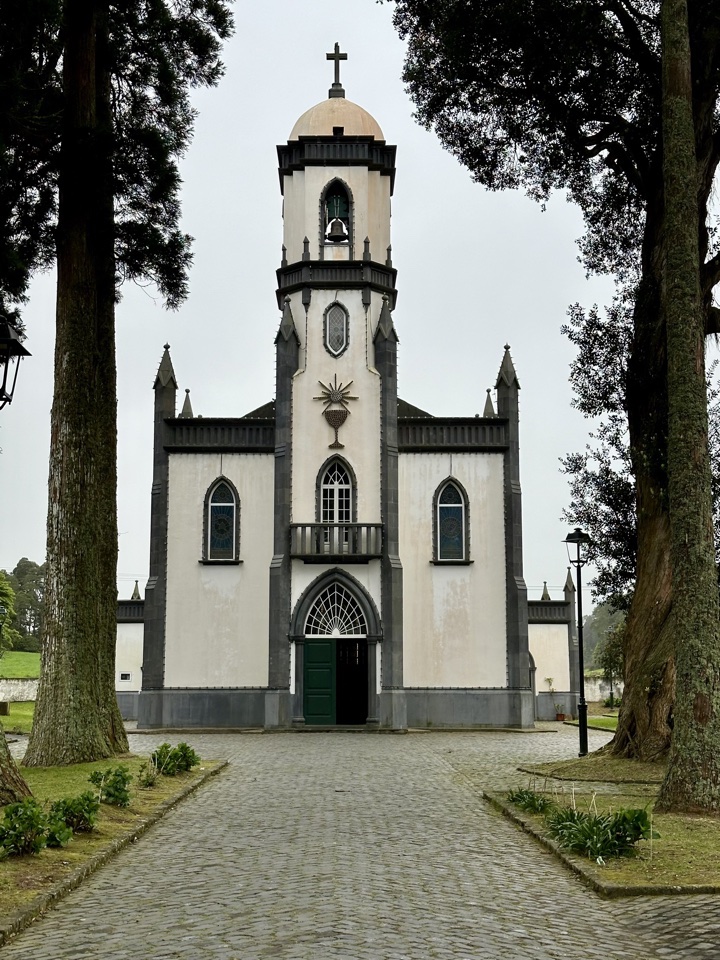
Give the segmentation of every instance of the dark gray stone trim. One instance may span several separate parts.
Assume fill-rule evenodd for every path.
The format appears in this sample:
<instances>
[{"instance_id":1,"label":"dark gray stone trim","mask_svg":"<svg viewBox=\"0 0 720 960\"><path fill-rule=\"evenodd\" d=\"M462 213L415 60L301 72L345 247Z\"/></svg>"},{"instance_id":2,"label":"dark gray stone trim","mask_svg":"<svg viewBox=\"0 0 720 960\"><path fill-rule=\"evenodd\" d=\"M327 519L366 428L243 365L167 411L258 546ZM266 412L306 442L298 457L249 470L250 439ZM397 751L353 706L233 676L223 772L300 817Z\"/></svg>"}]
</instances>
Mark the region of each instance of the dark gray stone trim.
<instances>
[{"instance_id":1,"label":"dark gray stone trim","mask_svg":"<svg viewBox=\"0 0 720 960\"><path fill-rule=\"evenodd\" d=\"M531 689L435 688L405 688L408 727L425 728L472 728L495 727L531 728L534 722L535 704Z\"/></svg>"},{"instance_id":2,"label":"dark gray stone trim","mask_svg":"<svg viewBox=\"0 0 720 960\"><path fill-rule=\"evenodd\" d=\"M239 564L241 523L241 505L238 491L233 482L223 474L218 476L208 487L204 498L203 511L201 555L200 564ZM207 557L208 545L208 520L211 494L217 485L222 482L227 485L233 495L235 510L235 542L234 557L222 559L216 558Z\"/></svg>"},{"instance_id":3,"label":"dark gray stone trim","mask_svg":"<svg viewBox=\"0 0 720 960\"><path fill-rule=\"evenodd\" d=\"M239 566L245 562L241 559L208 559L202 558L198 560L198 564L209 566L224 566L222 565Z\"/></svg>"},{"instance_id":4,"label":"dark gray stone trim","mask_svg":"<svg viewBox=\"0 0 720 960\"><path fill-rule=\"evenodd\" d=\"M497 383L498 417L507 420L508 446L504 454L504 503L505 525L506 595L507 664L508 687L528 689L530 681L529 662L527 590L523 575L522 516L522 500L520 482L518 380L513 376L508 384L505 377L500 377Z\"/></svg>"},{"instance_id":5,"label":"dark gray stone trim","mask_svg":"<svg viewBox=\"0 0 720 960\"><path fill-rule=\"evenodd\" d=\"M269 725L280 722L287 710L289 722L290 655L288 637L291 608L291 582L290 533L289 529L292 505L292 415L293 377L299 367L299 342L297 337L279 338L276 343L276 394L274 436L274 503L273 554L269 572L269 633L268 672L270 688L287 692L287 701L267 701L267 721Z\"/></svg>"},{"instance_id":6,"label":"dark gray stone trim","mask_svg":"<svg viewBox=\"0 0 720 960\"><path fill-rule=\"evenodd\" d=\"M439 566L468 566L473 564L474 560L466 559L468 560L442 560L434 559L429 561L432 565Z\"/></svg>"},{"instance_id":7,"label":"dark gray stone trim","mask_svg":"<svg viewBox=\"0 0 720 960\"><path fill-rule=\"evenodd\" d=\"M275 449L275 423L271 421L242 418L200 418L188 419L172 418L165 421L163 426L162 443L164 451L170 453L197 453L217 451L239 453L273 453Z\"/></svg>"},{"instance_id":8,"label":"dark gray stone trim","mask_svg":"<svg viewBox=\"0 0 720 960\"><path fill-rule=\"evenodd\" d=\"M528 620L529 624L551 623L558 623L569 624L571 621L571 604L566 601L548 601L528 600Z\"/></svg>"},{"instance_id":9,"label":"dark gray stone trim","mask_svg":"<svg viewBox=\"0 0 720 960\"><path fill-rule=\"evenodd\" d=\"M154 386L154 431L149 576L145 591L142 686L143 690L163 689L164 683L165 629L166 616L167 568L167 543L169 496L169 457L164 445L167 419L175 419L176 389L175 377L160 376L160 371ZM180 424L192 422L187 420L177 420Z\"/></svg>"},{"instance_id":10,"label":"dark gray stone trim","mask_svg":"<svg viewBox=\"0 0 720 960\"><path fill-rule=\"evenodd\" d=\"M389 296L393 308L397 298L396 284L397 270L373 261L335 261L310 260L296 262L280 268L276 271L278 287L276 294L280 309L287 294L308 288L338 291L345 289L354 290L360 287L366 287Z\"/></svg>"},{"instance_id":11,"label":"dark gray stone trim","mask_svg":"<svg viewBox=\"0 0 720 960\"><path fill-rule=\"evenodd\" d=\"M383 625L382 668L382 690L389 695L381 695L380 723L393 729L405 729L406 723L403 684L403 569L399 554L399 512L397 382L397 336L392 325L388 324L387 310L390 305L389 301L385 301L382 309L386 314L384 328L377 332L374 341L374 360L381 379L380 436L381 486L381 519L384 528L383 557L381 563L381 578Z\"/></svg>"},{"instance_id":12,"label":"dark gray stone trim","mask_svg":"<svg viewBox=\"0 0 720 960\"><path fill-rule=\"evenodd\" d=\"M459 452L491 452L504 453L510 445L508 419L496 418L411 418L398 418L398 448L401 453L432 452L452 450Z\"/></svg>"},{"instance_id":13,"label":"dark gray stone trim","mask_svg":"<svg viewBox=\"0 0 720 960\"><path fill-rule=\"evenodd\" d=\"M363 166L371 170L378 170L381 174L391 177L391 196L394 189L396 147L370 137L356 137L344 136L340 139L331 137L302 137L296 141L290 141L286 144L277 146L278 164L281 191L284 191L284 177L301 170L308 166Z\"/></svg>"},{"instance_id":14,"label":"dark gray stone trim","mask_svg":"<svg viewBox=\"0 0 720 960\"><path fill-rule=\"evenodd\" d=\"M144 622L144 618L145 600L117 600L117 606L116 621L120 623Z\"/></svg>"},{"instance_id":15,"label":"dark gray stone trim","mask_svg":"<svg viewBox=\"0 0 720 960\"><path fill-rule=\"evenodd\" d=\"M265 712L266 688L189 688L143 691L138 695L137 710L138 729L189 728L221 729L226 728L262 728L265 724Z\"/></svg>"}]
</instances>

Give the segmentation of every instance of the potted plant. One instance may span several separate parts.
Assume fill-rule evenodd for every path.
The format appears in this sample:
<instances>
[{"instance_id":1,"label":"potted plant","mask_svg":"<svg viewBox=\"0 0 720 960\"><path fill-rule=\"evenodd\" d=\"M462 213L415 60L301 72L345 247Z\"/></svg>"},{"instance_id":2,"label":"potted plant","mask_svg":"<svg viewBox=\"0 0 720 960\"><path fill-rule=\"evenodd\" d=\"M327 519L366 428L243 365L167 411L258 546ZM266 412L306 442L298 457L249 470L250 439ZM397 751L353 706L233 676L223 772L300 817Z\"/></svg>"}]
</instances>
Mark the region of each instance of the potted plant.
<instances>
[{"instance_id":1,"label":"potted plant","mask_svg":"<svg viewBox=\"0 0 720 960\"><path fill-rule=\"evenodd\" d=\"M554 701L554 707L557 721L565 721L565 714L563 705ZM554 697L555 692L554 685L554 680L551 676L544 679L548 686L548 691L551 697Z\"/></svg>"}]
</instances>

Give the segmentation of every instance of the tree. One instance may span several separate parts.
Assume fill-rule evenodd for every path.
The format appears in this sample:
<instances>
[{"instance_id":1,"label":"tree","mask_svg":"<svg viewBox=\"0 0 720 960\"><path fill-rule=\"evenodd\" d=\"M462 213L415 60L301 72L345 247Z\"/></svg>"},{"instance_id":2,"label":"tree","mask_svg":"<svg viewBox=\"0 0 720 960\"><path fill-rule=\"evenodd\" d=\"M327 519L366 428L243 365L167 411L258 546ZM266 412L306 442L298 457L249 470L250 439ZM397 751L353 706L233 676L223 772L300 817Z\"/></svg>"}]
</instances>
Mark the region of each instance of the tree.
<instances>
[{"instance_id":1,"label":"tree","mask_svg":"<svg viewBox=\"0 0 720 960\"><path fill-rule=\"evenodd\" d=\"M693 87L687 0L662 0L662 59L663 67L662 118L665 248L664 253L662 303L667 334L667 376L669 411L668 453L670 552L674 591L674 647L677 676L677 693L674 714L675 723L667 772L658 797L658 809L680 812L720 812L720 614L713 533L705 378L705 328L699 279L698 213L696 195L696 134L693 118Z\"/></svg>"},{"instance_id":2,"label":"tree","mask_svg":"<svg viewBox=\"0 0 720 960\"><path fill-rule=\"evenodd\" d=\"M613 685L624 677L624 658L623 654L625 625L623 621L608 630L596 649L596 662L603 672L603 679L610 684L610 693L611 707L613 704Z\"/></svg>"},{"instance_id":3,"label":"tree","mask_svg":"<svg viewBox=\"0 0 720 960\"><path fill-rule=\"evenodd\" d=\"M0 614L0 658L6 650L14 647L17 637L17 631L13 628L12 623L16 615L15 602L15 592L9 579L4 571L0 570L0 606L2 610Z\"/></svg>"},{"instance_id":4,"label":"tree","mask_svg":"<svg viewBox=\"0 0 720 960\"><path fill-rule=\"evenodd\" d=\"M601 666L598 659L606 639L619 625L623 623L625 618L623 613L613 608L611 604L605 602L597 605L590 614L585 617L583 621L584 659L586 667Z\"/></svg>"},{"instance_id":5,"label":"tree","mask_svg":"<svg viewBox=\"0 0 720 960\"><path fill-rule=\"evenodd\" d=\"M15 614L13 625L18 635L14 643L14 649L31 652L40 652L40 634L42 625L45 582L45 564L41 565L22 557L10 574L6 574L15 592Z\"/></svg>"},{"instance_id":6,"label":"tree","mask_svg":"<svg viewBox=\"0 0 720 960\"><path fill-rule=\"evenodd\" d=\"M48 256L40 240L44 231L56 236L58 271L57 322L48 519L48 557L40 687L26 764L35 765L77 762L109 756L128 747L114 692L116 528L116 419L114 311L118 279L142 279L154 282L171 308L186 297L191 238L180 231L178 159L190 141L194 116L188 93L193 86L215 84L221 75L220 42L231 32L232 22L225 0L148 0L144 4L110 5L109 0L48 0L11 8L17 24L27 26L16 72L33 89L33 97L17 96L12 142L0 142L3 161L18 168L10 210L17 215L29 174L22 149L35 138L48 175L40 183L52 199L21 223L10 246L20 264L14 284L0 274L0 293L19 304L24 294L23 282ZM63 69L61 107L39 130L33 125L58 86L57 65ZM44 70L47 38L54 44L56 72ZM57 226L53 220L56 181L59 199ZM53 33L61 14L62 33Z\"/></svg>"},{"instance_id":7,"label":"tree","mask_svg":"<svg viewBox=\"0 0 720 960\"><path fill-rule=\"evenodd\" d=\"M618 284L617 315L631 316L627 367L618 371L615 398L627 415L637 526L635 586L628 614L625 697L613 748L617 754L645 758L661 755L669 748L674 690L673 615L667 468L668 426L665 319L661 307L663 253L666 247L660 126L661 90L659 0L502 0L494 4L471 4L458 0L397 0L395 23L409 45L404 74L421 123L436 130L443 144L468 167L476 180L492 190L525 186L530 195L544 202L554 189L565 190L583 212L586 230L580 245L587 270L614 274ZM708 2L690 0L690 47L693 70L700 298L706 333L718 329L719 309L712 304L712 290L720 279L720 255L712 247L707 218L708 202L720 157L717 108L720 83L720 12ZM627 506L627 490L619 492Z\"/></svg>"}]
</instances>

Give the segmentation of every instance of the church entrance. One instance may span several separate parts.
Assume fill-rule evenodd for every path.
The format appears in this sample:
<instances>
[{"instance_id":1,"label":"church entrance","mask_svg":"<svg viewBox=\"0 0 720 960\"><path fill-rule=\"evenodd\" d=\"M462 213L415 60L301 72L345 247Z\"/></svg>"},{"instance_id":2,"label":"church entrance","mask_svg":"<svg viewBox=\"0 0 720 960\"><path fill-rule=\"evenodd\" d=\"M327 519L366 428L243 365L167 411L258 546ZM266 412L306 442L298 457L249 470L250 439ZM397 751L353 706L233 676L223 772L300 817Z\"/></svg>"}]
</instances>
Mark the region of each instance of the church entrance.
<instances>
[{"instance_id":1,"label":"church entrance","mask_svg":"<svg viewBox=\"0 0 720 960\"><path fill-rule=\"evenodd\" d=\"M365 725L368 714L368 663L367 626L361 608L352 593L342 584L335 582L326 587L317 597L308 614L305 625L303 681L303 703L305 723L309 725Z\"/></svg>"}]
</instances>

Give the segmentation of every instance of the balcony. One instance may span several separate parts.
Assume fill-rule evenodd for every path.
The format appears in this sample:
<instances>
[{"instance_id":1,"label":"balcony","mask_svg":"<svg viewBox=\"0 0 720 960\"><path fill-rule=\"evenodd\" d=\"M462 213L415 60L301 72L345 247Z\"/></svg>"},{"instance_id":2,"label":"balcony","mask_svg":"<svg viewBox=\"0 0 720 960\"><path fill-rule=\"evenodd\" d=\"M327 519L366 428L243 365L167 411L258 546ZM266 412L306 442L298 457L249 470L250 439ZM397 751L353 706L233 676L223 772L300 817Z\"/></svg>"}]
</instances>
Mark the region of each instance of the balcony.
<instances>
[{"instance_id":1,"label":"balcony","mask_svg":"<svg viewBox=\"0 0 720 960\"><path fill-rule=\"evenodd\" d=\"M354 523L342 524L290 524L290 555L307 563L365 563L374 558L380 558L382 554L382 525Z\"/></svg>"}]
</instances>

